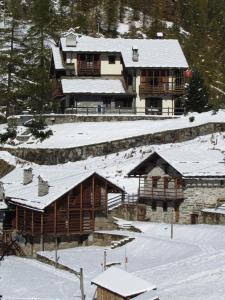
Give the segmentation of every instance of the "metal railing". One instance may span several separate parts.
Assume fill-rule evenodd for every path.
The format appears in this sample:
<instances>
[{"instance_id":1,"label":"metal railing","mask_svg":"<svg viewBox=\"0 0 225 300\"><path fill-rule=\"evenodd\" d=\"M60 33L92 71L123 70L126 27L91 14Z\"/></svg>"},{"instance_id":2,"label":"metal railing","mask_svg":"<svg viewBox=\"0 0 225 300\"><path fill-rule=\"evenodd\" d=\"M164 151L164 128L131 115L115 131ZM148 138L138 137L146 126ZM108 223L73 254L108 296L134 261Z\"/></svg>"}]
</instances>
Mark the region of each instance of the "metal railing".
<instances>
[{"instance_id":1,"label":"metal railing","mask_svg":"<svg viewBox=\"0 0 225 300\"><path fill-rule=\"evenodd\" d=\"M128 108L124 107L110 108L99 105L97 106L81 106L66 108L64 112L64 113L71 114L76 114L95 115L114 114L118 115L122 114L133 115L141 115L139 114L146 115L151 115L156 116L154 115L163 116L177 116L185 114L185 108L181 107L182 108L162 107L138 107Z\"/></svg>"}]
</instances>

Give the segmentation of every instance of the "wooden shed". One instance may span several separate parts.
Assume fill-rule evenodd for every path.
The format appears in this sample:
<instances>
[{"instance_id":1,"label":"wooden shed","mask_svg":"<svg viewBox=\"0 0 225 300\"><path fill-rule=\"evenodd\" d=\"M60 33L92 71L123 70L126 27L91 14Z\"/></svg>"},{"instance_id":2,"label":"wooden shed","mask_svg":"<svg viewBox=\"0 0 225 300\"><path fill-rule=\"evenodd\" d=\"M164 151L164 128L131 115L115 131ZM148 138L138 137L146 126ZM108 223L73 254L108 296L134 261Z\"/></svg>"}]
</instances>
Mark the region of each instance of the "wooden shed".
<instances>
[{"instance_id":1,"label":"wooden shed","mask_svg":"<svg viewBox=\"0 0 225 300\"><path fill-rule=\"evenodd\" d=\"M141 299L150 300L160 300L156 294L156 287L146 281L142 279L119 268L111 267L105 271L92 280L92 284L97 286L95 297L94 299L99 300L125 300L134 299L143 300Z\"/></svg>"}]
</instances>

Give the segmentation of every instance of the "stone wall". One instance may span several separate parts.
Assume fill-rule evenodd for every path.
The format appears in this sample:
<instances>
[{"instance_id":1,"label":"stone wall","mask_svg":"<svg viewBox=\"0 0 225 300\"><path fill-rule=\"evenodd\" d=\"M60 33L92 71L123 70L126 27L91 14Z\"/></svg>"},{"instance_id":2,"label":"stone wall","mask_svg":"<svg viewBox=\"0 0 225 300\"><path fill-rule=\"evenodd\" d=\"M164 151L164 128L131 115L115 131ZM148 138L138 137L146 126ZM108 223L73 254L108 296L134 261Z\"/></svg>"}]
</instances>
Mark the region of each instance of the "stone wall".
<instances>
[{"instance_id":1,"label":"stone wall","mask_svg":"<svg viewBox=\"0 0 225 300\"><path fill-rule=\"evenodd\" d=\"M210 123L194 127L172 130L151 134L142 135L113 141L70 148L41 149L23 148L6 148L2 147L0 150L5 150L20 158L36 163L41 164L51 165L61 163L65 163L69 161L76 161L86 159L91 156L98 156L105 155L118 152L145 145L149 145L171 143L182 142L193 139L201 135L205 135L210 134L217 132L225 131L225 123Z\"/></svg>"},{"instance_id":2,"label":"stone wall","mask_svg":"<svg viewBox=\"0 0 225 300\"><path fill-rule=\"evenodd\" d=\"M215 225L216 224L225 225L225 215L217 213L205 213L205 211L202 215L203 221L203 223L213 225L211 224Z\"/></svg>"},{"instance_id":3,"label":"stone wall","mask_svg":"<svg viewBox=\"0 0 225 300\"><path fill-rule=\"evenodd\" d=\"M173 119L178 117L159 116L155 115L154 116L146 115L135 115L129 114L125 115L123 114L123 110L121 108L121 115L97 114L99 115L89 115L88 116L86 111L83 113L87 115L72 114L46 114L41 116L45 119L47 125L60 124L70 123L85 122L98 122L125 121L148 120L158 120ZM33 115L25 114L24 115L12 116L7 119L9 125L14 125L21 126L26 122L34 117Z\"/></svg>"},{"instance_id":4,"label":"stone wall","mask_svg":"<svg viewBox=\"0 0 225 300\"><path fill-rule=\"evenodd\" d=\"M197 219L196 221L199 223L203 223L203 216L201 212L203 208L211 207L215 207L219 198L224 198L225 192L225 187L223 186L219 187L219 186L204 187L206 186L197 186L193 187L187 187L184 191L184 196L185 198L180 207L180 223L185 224L190 224L191 222L191 215L196 215Z\"/></svg>"}]
</instances>

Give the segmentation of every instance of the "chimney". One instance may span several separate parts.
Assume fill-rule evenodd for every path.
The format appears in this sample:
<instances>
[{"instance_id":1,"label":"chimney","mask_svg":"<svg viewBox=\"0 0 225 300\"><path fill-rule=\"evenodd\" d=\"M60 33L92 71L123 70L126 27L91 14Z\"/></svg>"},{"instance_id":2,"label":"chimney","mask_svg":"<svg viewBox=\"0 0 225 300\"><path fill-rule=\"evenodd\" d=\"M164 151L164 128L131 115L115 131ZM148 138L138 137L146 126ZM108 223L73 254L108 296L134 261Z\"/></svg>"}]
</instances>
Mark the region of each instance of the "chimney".
<instances>
[{"instance_id":1,"label":"chimney","mask_svg":"<svg viewBox=\"0 0 225 300\"><path fill-rule=\"evenodd\" d=\"M26 168L24 168L23 173L23 185L26 185L32 182L33 176L32 172L32 168L30 167Z\"/></svg>"},{"instance_id":2,"label":"chimney","mask_svg":"<svg viewBox=\"0 0 225 300\"><path fill-rule=\"evenodd\" d=\"M163 32L157 32L156 37L157 35L157 39L163 39L164 36Z\"/></svg>"},{"instance_id":3,"label":"chimney","mask_svg":"<svg viewBox=\"0 0 225 300\"><path fill-rule=\"evenodd\" d=\"M139 58L138 46L137 48L137 46L133 46L132 49L132 59L134 62L138 62Z\"/></svg>"},{"instance_id":4,"label":"chimney","mask_svg":"<svg viewBox=\"0 0 225 300\"><path fill-rule=\"evenodd\" d=\"M47 180L43 179L43 177L39 175L38 178L38 196L41 197L47 195L49 191L49 187L48 182Z\"/></svg>"},{"instance_id":5,"label":"chimney","mask_svg":"<svg viewBox=\"0 0 225 300\"><path fill-rule=\"evenodd\" d=\"M4 187L2 182L0 182L0 202L4 200L5 198L5 192Z\"/></svg>"}]
</instances>

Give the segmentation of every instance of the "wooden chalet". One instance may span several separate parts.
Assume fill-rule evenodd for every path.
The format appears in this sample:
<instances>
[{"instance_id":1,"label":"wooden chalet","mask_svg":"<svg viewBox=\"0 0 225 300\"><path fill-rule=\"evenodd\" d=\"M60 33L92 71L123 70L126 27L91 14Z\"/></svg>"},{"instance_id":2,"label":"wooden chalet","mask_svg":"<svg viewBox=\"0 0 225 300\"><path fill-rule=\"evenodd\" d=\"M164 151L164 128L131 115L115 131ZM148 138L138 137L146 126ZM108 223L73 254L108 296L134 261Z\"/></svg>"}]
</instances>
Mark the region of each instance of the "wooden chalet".
<instances>
[{"instance_id":1,"label":"wooden chalet","mask_svg":"<svg viewBox=\"0 0 225 300\"><path fill-rule=\"evenodd\" d=\"M108 210L108 193L125 193L122 189L105 178L96 173L88 173L86 172L72 176L64 177L64 180L47 181L41 176L35 177L31 174L33 170L24 170L24 173L29 173L27 179L25 174L23 183L15 183L15 187L10 189L6 190L7 201L9 208L6 213L3 227L4 231L14 231L22 233L23 236L32 243L41 243L43 249L43 243L54 241L56 237L63 241L67 241L76 240L82 242L91 233L95 230L95 217L106 217ZM20 190L14 188L20 184Z\"/></svg>"}]
</instances>

